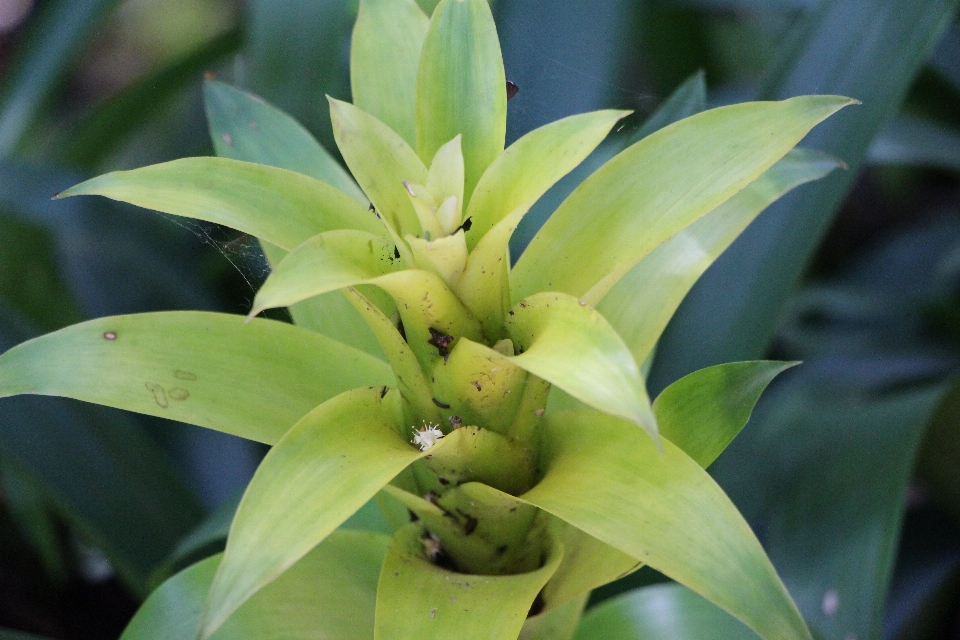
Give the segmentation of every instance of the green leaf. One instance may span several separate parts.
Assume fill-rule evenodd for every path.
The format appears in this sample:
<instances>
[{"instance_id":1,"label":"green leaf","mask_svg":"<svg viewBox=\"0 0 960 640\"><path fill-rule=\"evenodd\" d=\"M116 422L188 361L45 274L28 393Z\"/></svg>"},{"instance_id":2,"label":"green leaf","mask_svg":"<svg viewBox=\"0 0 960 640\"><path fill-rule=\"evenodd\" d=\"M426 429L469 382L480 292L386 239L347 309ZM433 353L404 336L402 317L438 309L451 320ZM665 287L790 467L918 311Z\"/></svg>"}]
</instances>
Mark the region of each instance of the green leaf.
<instances>
[{"instance_id":1,"label":"green leaf","mask_svg":"<svg viewBox=\"0 0 960 640\"><path fill-rule=\"evenodd\" d=\"M589 594L585 592L583 595L558 608L528 618L525 622L518 640L572 640L580 622Z\"/></svg>"},{"instance_id":2,"label":"green leaf","mask_svg":"<svg viewBox=\"0 0 960 640\"><path fill-rule=\"evenodd\" d=\"M901 165L940 168L960 173L960 133L955 129L924 119L901 116L890 123L871 145L868 160L873 165Z\"/></svg>"},{"instance_id":3,"label":"green leaf","mask_svg":"<svg viewBox=\"0 0 960 640\"><path fill-rule=\"evenodd\" d=\"M449 638L482 638L492 640L516 640L538 593L556 569L563 555L563 547L555 543L541 568L533 572L507 576L483 576L455 573L432 564L425 556L422 539L425 533L419 525L411 524L396 533L387 552L377 592L376 639L381 640L439 640Z\"/></svg>"},{"instance_id":4,"label":"green leaf","mask_svg":"<svg viewBox=\"0 0 960 640\"><path fill-rule=\"evenodd\" d=\"M666 439L661 454L645 436L622 421L589 409L547 415L543 481L520 498L549 512L687 586L741 619L767 640L810 639L810 633L752 531L731 502L701 467Z\"/></svg>"},{"instance_id":5,"label":"green leaf","mask_svg":"<svg viewBox=\"0 0 960 640\"><path fill-rule=\"evenodd\" d=\"M208 596L201 638L207 638L253 595L282 574L339 526L408 465L426 454L410 444L411 425L407 424L399 393L377 387L358 389L344 393L316 408L293 427L267 454L246 491L232 525L224 557ZM431 450L437 450L458 438L448 436Z\"/></svg>"},{"instance_id":6,"label":"green leaf","mask_svg":"<svg viewBox=\"0 0 960 640\"><path fill-rule=\"evenodd\" d=\"M773 103L748 103L722 107L701 113L662 129L637 143L596 171L563 203L534 238L510 274L513 299L518 300L538 291L561 291L578 297L587 296L587 303L595 303L641 259L665 241L730 198L775 164L815 125L853 101L837 96L809 96Z\"/></svg>"},{"instance_id":7,"label":"green leaf","mask_svg":"<svg viewBox=\"0 0 960 640\"><path fill-rule=\"evenodd\" d=\"M797 363L765 361L721 364L692 373L666 388L654 401L653 408L662 435L682 450L703 468L708 467L729 444L746 424L760 396L774 378Z\"/></svg>"},{"instance_id":8,"label":"green leaf","mask_svg":"<svg viewBox=\"0 0 960 640\"><path fill-rule=\"evenodd\" d=\"M671 584L650 586L606 602L592 609L585 615L574 640L633 640L640 637L646 640L668 640L710 638L726 640L757 640L757 635L739 621L700 596L681 585Z\"/></svg>"},{"instance_id":9,"label":"green leaf","mask_svg":"<svg viewBox=\"0 0 960 640\"><path fill-rule=\"evenodd\" d=\"M336 229L356 229L378 234L384 231L376 218L355 200L323 182L292 171L222 158L186 158L128 171L117 171L94 178L64 191L58 198L80 195L98 195L167 213L222 224L249 234L288 250L319 233Z\"/></svg>"},{"instance_id":10,"label":"green leaf","mask_svg":"<svg viewBox=\"0 0 960 640\"><path fill-rule=\"evenodd\" d=\"M597 312L582 305L574 297L556 293L540 293L526 299L513 308L506 324L507 332L519 354L510 358L513 363L556 386L580 401L601 411L624 418L640 426L656 441L657 426L640 372L627 347L606 320Z\"/></svg>"},{"instance_id":11,"label":"green leaf","mask_svg":"<svg viewBox=\"0 0 960 640\"><path fill-rule=\"evenodd\" d=\"M794 149L748 186L715 209L673 236L637 263L603 298L597 307L629 346L637 363L646 361L670 319L694 283L760 212L784 194L799 185L822 177L838 166L838 161L818 152Z\"/></svg>"},{"instance_id":12,"label":"green leaf","mask_svg":"<svg viewBox=\"0 0 960 640\"><path fill-rule=\"evenodd\" d=\"M597 147L618 121L631 112L607 110L568 117L532 131L514 143L495 159L482 176L470 200L465 217L472 219L472 226L467 235L469 249L473 249L481 239L503 219L519 208L525 212L553 185L577 166Z\"/></svg>"},{"instance_id":13,"label":"green leaf","mask_svg":"<svg viewBox=\"0 0 960 640\"><path fill-rule=\"evenodd\" d=\"M848 163L851 171L837 172L778 203L745 232L741 240L721 258L692 291L665 333L650 377L652 388L660 388L687 373L716 363L763 358L788 295L794 288L849 191L873 139L899 110L902 101L944 28L956 13L957 0L923 0L907 3L890 0L830 0L798 19L786 41L797 45L782 47L782 64L772 65L766 74L773 84L764 93L765 99L777 99L811 91L838 93L862 99L863 106L832 119L806 139L803 144L826 151ZM850 56L850 42L860 42L856 56Z\"/></svg>"},{"instance_id":14,"label":"green leaf","mask_svg":"<svg viewBox=\"0 0 960 640\"><path fill-rule=\"evenodd\" d=\"M364 203L367 199L352 178L340 165L300 124L284 113L254 96L217 81L207 81L204 86L205 105L214 146L219 156L296 171L325 182ZM340 293L331 293L320 298L295 305L289 310L297 325L313 330L382 358L382 351L353 308ZM285 255L284 250L268 244L264 249L271 264L277 264Z\"/></svg>"},{"instance_id":15,"label":"green leaf","mask_svg":"<svg viewBox=\"0 0 960 640\"><path fill-rule=\"evenodd\" d=\"M82 323L19 345L0 356L0 397L21 394L57 395L195 424L266 443L276 443L287 430L310 410L338 393L358 386L393 384L393 377L386 364L366 354L321 335L275 321L257 320L245 325L241 316L199 312L167 312L104 318Z\"/></svg>"},{"instance_id":16,"label":"green leaf","mask_svg":"<svg viewBox=\"0 0 960 640\"><path fill-rule=\"evenodd\" d=\"M420 223L403 182L407 181L424 185L428 176L428 169L404 139L379 120L350 104L330 98L330 115L337 144L350 170L379 213L401 237L408 235L419 235L421 231Z\"/></svg>"},{"instance_id":17,"label":"green leaf","mask_svg":"<svg viewBox=\"0 0 960 640\"><path fill-rule=\"evenodd\" d=\"M629 137L609 138L587 157L586 160L555 185L533 206L514 236L511 245L514 255L520 255L531 239L548 218L558 207L583 181L617 154L652 133L675 122L705 110L706 87L702 73L696 73L679 86L644 123L639 130Z\"/></svg>"},{"instance_id":18,"label":"green leaf","mask_svg":"<svg viewBox=\"0 0 960 640\"><path fill-rule=\"evenodd\" d=\"M892 572L897 555L909 485L922 437L948 385L944 383L919 385L903 390L866 389L848 365L842 378L822 364L809 363L782 381L756 409L750 428L713 470L749 519L763 525L765 548L793 593L812 630L824 639L843 640L849 633L859 638L881 637ZM873 374L881 365L873 358L862 364ZM824 605L825 599L837 601L836 610ZM750 459L749 476L742 471Z\"/></svg>"},{"instance_id":19,"label":"green leaf","mask_svg":"<svg viewBox=\"0 0 960 640\"><path fill-rule=\"evenodd\" d=\"M321 97L325 95L346 99L350 91L348 59L351 32L356 18L357 2L340 0L250 0L245 5L244 17L245 35L244 67L243 74L249 83L246 87L285 111L315 134L326 148L332 149L334 145L327 108Z\"/></svg>"},{"instance_id":20,"label":"green leaf","mask_svg":"<svg viewBox=\"0 0 960 640\"><path fill-rule=\"evenodd\" d=\"M377 581L389 538L373 533L338 530L245 604L212 637L216 640L257 640L280 637L291 640L314 640L318 638L348 638L360 640L373 637ZM145 602L121 636L121 640L184 640L197 638L205 598L221 560L221 556L214 556L189 567L160 586Z\"/></svg>"},{"instance_id":21,"label":"green leaf","mask_svg":"<svg viewBox=\"0 0 960 640\"><path fill-rule=\"evenodd\" d=\"M353 31L350 66L353 101L356 106L380 120L412 145L416 145L416 96L417 74L422 49L430 21L414 0L361 0L358 17Z\"/></svg>"},{"instance_id":22,"label":"green leaf","mask_svg":"<svg viewBox=\"0 0 960 640\"><path fill-rule=\"evenodd\" d=\"M355 230L336 230L320 234L301 244L279 262L257 293L250 314L250 318L267 309L288 306L314 296L361 284L375 282L377 278L396 271L399 267L399 259L394 257L395 246L381 236Z\"/></svg>"},{"instance_id":23,"label":"green leaf","mask_svg":"<svg viewBox=\"0 0 960 640\"><path fill-rule=\"evenodd\" d=\"M219 81L207 80L204 85L204 100L212 140L217 156L295 171L326 183L364 204L368 201L352 178L306 129L287 114L257 97Z\"/></svg>"},{"instance_id":24,"label":"green leaf","mask_svg":"<svg viewBox=\"0 0 960 640\"><path fill-rule=\"evenodd\" d=\"M0 488L3 492L5 512L34 552L38 556L47 578L56 585L63 586L68 576L67 559L61 539L60 524L55 516L54 506L45 494L42 484L20 470L7 459L0 459Z\"/></svg>"},{"instance_id":25,"label":"green leaf","mask_svg":"<svg viewBox=\"0 0 960 640\"><path fill-rule=\"evenodd\" d=\"M461 133L465 170L464 198L467 203L482 175L504 149L506 130L506 82L497 31L487 0L443 0L434 11L424 45L417 77L416 104L417 151L423 163L429 163L439 148Z\"/></svg>"},{"instance_id":26,"label":"green leaf","mask_svg":"<svg viewBox=\"0 0 960 640\"><path fill-rule=\"evenodd\" d=\"M0 628L0 640L47 640L49 639L39 636L20 632L3 628Z\"/></svg>"}]
</instances>

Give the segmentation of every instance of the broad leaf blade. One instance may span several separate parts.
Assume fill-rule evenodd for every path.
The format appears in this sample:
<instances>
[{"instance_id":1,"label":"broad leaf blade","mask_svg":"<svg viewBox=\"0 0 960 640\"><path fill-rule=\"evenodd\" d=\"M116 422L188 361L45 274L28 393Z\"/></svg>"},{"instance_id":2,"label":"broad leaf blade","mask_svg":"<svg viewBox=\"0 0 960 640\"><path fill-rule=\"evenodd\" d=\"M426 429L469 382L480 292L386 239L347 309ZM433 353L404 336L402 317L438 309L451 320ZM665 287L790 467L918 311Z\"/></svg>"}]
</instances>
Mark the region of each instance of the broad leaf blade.
<instances>
[{"instance_id":1,"label":"broad leaf blade","mask_svg":"<svg viewBox=\"0 0 960 640\"><path fill-rule=\"evenodd\" d=\"M569 117L536 129L511 145L493 162L483 175L469 203L465 218L471 218L472 226L467 235L468 247L472 249L488 231L517 209L528 210L546 191L583 161L607 135L615 124L630 112L605 110Z\"/></svg>"},{"instance_id":2,"label":"broad leaf blade","mask_svg":"<svg viewBox=\"0 0 960 640\"><path fill-rule=\"evenodd\" d=\"M373 637L377 580L389 537L363 532L336 532L238 610L212 638L216 640L248 640L282 637L291 640L312 640L319 637L364 639ZM203 604L222 557L214 556L191 566L165 582L145 602L122 635L120 640L185 640L197 637Z\"/></svg>"},{"instance_id":3,"label":"broad leaf blade","mask_svg":"<svg viewBox=\"0 0 960 640\"><path fill-rule=\"evenodd\" d=\"M638 263L606 294L597 307L628 344L637 363L646 361L672 316L694 283L747 226L771 203L796 186L825 176L839 164L835 159L813 151L794 149L760 177L714 210L681 231L655 249Z\"/></svg>"},{"instance_id":4,"label":"broad leaf blade","mask_svg":"<svg viewBox=\"0 0 960 640\"><path fill-rule=\"evenodd\" d=\"M425 454L412 445L406 435L411 428L405 421L401 398L397 392L376 387L359 389L342 394L318 407L294 426L265 457L245 493L232 526L223 560L215 578L208 597L201 637L208 638L245 602L266 585L276 579L325 538L407 466Z\"/></svg>"},{"instance_id":5,"label":"broad leaf blade","mask_svg":"<svg viewBox=\"0 0 960 640\"><path fill-rule=\"evenodd\" d=\"M740 622L702 597L679 584L646 587L606 602L592 609L585 615L574 640L634 640L639 637L648 640L666 640L712 638L727 640L757 640L758 636Z\"/></svg>"},{"instance_id":6,"label":"broad leaf blade","mask_svg":"<svg viewBox=\"0 0 960 640\"><path fill-rule=\"evenodd\" d=\"M767 640L810 639L810 633L752 531L731 502L700 466L667 440L663 440L664 453L658 452L651 441L622 421L595 411L584 410L557 413L548 418L544 480L521 498L547 511L684 584L738 617Z\"/></svg>"},{"instance_id":7,"label":"broad leaf blade","mask_svg":"<svg viewBox=\"0 0 960 640\"><path fill-rule=\"evenodd\" d=\"M204 100L211 136L217 156L242 161L266 165L298 172L324 182L364 204L367 199L351 177L305 128L288 115L260 98L219 81L209 80L204 83Z\"/></svg>"},{"instance_id":8,"label":"broad leaf blade","mask_svg":"<svg viewBox=\"0 0 960 640\"><path fill-rule=\"evenodd\" d=\"M589 594L585 594L558 608L527 618L518 640L572 640L580 623Z\"/></svg>"},{"instance_id":9,"label":"broad leaf blade","mask_svg":"<svg viewBox=\"0 0 960 640\"><path fill-rule=\"evenodd\" d=\"M498 640L515 640L538 593L556 569L563 555L562 545L554 544L542 568L530 573L507 576L480 576L456 573L436 566L426 559L421 539L425 534L420 526L411 524L397 532L387 552L377 592L376 639L381 640L439 640L456 637Z\"/></svg>"},{"instance_id":10,"label":"broad leaf blade","mask_svg":"<svg viewBox=\"0 0 960 640\"><path fill-rule=\"evenodd\" d=\"M695 372L670 385L654 401L653 407L662 435L682 450L705 469L718 457L746 424L761 394L775 377L797 363L765 361L721 364Z\"/></svg>"},{"instance_id":11,"label":"broad leaf blade","mask_svg":"<svg viewBox=\"0 0 960 640\"><path fill-rule=\"evenodd\" d=\"M423 45L430 21L414 0L361 0L359 12L352 36L350 69L353 101L356 106L377 118L396 132L412 146L416 144L416 94L417 74Z\"/></svg>"},{"instance_id":12,"label":"broad leaf blade","mask_svg":"<svg viewBox=\"0 0 960 640\"><path fill-rule=\"evenodd\" d=\"M818 4L817 10L801 18L796 27L798 47L783 51L785 64L768 70L773 84L764 95L774 100L811 91L840 93L862 99L863 106L835 118L804 140L805 145L821 149L845 161L850 167L850 172L839 172L782 200L752 226L695 286L666 332L650 378L653 388L660 388L687 373L713 364L763 357L783 305L850 188L873 139L896 112L942 30L956 12L957 0L927 0L905 3L894 0L833 0Z\"/></svg>"},{"instance_id":13,"label":"broad leaf blade","mask_svg":"<svg viewBox=\"0 0 960 640\"><path fill-rule=\"evenodd\" d=\"M94 178L59 194L58 198L80 195L98 195L167 213L222 224L249 234L288 250L318 233L340 228L361 230L382 235L382 228L376 217L355 200L323 182L292 171L222 158L186 158L128 171L117 171Z\"/></svg>"},{"instance_id":14,"label":"broad leaf blade","mask_svg":"<svg viewBox=\"0 0 960 640\"><path fill-rule=\"evenodd\" d=\"M519 354L510 358L513 363L550 382L580 401L601 411L624 418L642 427L656 440L657 426L639 369L622 340L599 313L580 304L576 299L564 294L542 293L526 299L515 307L507 321L506 330Z\"/></svg>"},{"instance_id":15,"label":"broad leaf blade","mask_svg":"<svg viewBox=\"0 0 960 640\"><path fill-rule=\"evenodd\" d=\"M380 236L354 230L338 230L320 234L298 246L278 264L257 293L250 316L254 316L267 309L289 306L311 297L353 286L374 281L379 277L395 271L399 266L399 259L394 257L395 246Z\"/></svg>"},{"instance_id":16,"label":"broad leaf blade","mask_svg":"<svg viewBox=\"0 0 960 640\"><path fill-rule=\"evenodd\" d=\"M330 98L330 115L337 144L350 170L376 209L399 235L421 235L420 223L403 182L407 181L424 185L428 175L427 169L413 150L402 137L376 118L351 104Z\"/></svg>"},{"instance_id":17,"label":"broad leaf blade","mask_svg":"<svg viewBox=\"0 0 960 640\"><path fill-rule=\"evenodd\" d=\"M773 103L745 103L706 111L667 127L635 144L594 173L563 203L534 238L511 273L512 297L516 301L537 291L560 291L579 297L589 294L589 302L597 302L633 265L673 235L711 211L760 176L791 149L815 125L852 101L847 98L832 96L809 96Z\"/></svg>"},{"instance_id":18,"label":"broad leaf blade","mask_svg":"<svg viewBox=\"0 0 960 640\"><path fill-rule=\"evenodd\" d=\"M496 27L487 0L444 0L434 12L424 46L417 78L417 151L423 163L429 163L439 148L461 133L465 170L464 200L468 202L482 175L504 148L506 131L506 81Z\"/></svg>"},{"instance_id":19,"label":"broad leaf blade","mask_svg":"<svg viewBox=\"0 0 960 640\"><path fill-rule=\"evenodd\" d=\"M79 324L19 345L0 356L0 396L31 394L63 396L203 426L265 443L274 443L305 414L334 395L357 386L393 384L393 376L386 364L364 353L318 334L275 321L257 320L245 325L241 316L199 312L167 312L105 318Z\"/></svg>"}]
</instances>

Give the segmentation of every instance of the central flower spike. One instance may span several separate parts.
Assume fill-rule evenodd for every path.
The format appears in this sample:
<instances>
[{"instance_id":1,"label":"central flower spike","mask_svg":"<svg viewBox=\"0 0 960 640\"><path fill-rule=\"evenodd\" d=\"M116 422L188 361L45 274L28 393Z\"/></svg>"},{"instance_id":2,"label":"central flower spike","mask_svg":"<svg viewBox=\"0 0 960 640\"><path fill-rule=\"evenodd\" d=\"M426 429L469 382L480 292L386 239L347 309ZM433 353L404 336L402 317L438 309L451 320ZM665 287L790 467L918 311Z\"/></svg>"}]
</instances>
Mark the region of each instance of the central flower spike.
<instances>
[{"instance_id":1,"label":"central flower spike","mask_svg":"<svg viewBox=\"0 0 960 640\"><path fill-rule=\"evenodd\" d=\"M419 268L437 273L451 288L456 286L466 266L468 253L464 231L468 230L463 220L464 162L461 145L462 135L457 135L454 139L442 146L435 155L428 172L426 186L407 180L403 182L421 225L423 233L422 237L407 235L405 239L410 247L415 265Z\"/></svg>"}]
</instances>

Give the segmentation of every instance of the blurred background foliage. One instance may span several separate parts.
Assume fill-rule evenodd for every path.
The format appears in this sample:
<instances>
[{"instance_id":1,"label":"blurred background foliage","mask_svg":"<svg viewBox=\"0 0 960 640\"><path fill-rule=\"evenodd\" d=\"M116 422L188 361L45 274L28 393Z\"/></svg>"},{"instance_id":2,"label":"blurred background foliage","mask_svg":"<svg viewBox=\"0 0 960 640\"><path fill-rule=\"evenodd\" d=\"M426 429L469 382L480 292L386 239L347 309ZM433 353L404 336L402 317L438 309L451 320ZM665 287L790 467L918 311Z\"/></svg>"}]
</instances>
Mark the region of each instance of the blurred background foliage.
<instances>
[{"instance_id":1,"label":"blurred background foliage","mask_svg":"<svg viewBox=\"0 0 960 640\"><path fill-rule=\"evenodd\" d=\"M508 142L552 119L611 106L637 111L610 141L540 201L513 239L517 253L567 193L622 146L679 117L731 102L815 93L844 93L864 102L822 125L803 144L838 156L849 168L791 194L760 217L694 288L661 342L649 378L653 393L690 371L720 362L768 357L806 361L772 386L746 429L711 470L752 524L819 640L960 638L960 121L960 29L956 0L499 0L495 7L508 76L521 90L510 103ZM49 201L56 192L93 174L211 152L199 89L205 71L259 94L297 117L335 153L324 94L349 100L348 49L357 0L0 0L0 349L88 317L166 309L203 309L245 314L267 267L252 240L220 228L154 215L100 199ZM169 572L218 548L240 493L264 451L222 434L63 400L17 398L0 401L0 626L58 639L116 638L142 597ZM696 596L644 570L598 592L578 638L625 637L751 638L750 633ZM375 526L376 518L362 512L350 526ZM0 630L0 639L33 637ZM420 0L428 12L437 0Z\"/></svg>"}]
</instances>

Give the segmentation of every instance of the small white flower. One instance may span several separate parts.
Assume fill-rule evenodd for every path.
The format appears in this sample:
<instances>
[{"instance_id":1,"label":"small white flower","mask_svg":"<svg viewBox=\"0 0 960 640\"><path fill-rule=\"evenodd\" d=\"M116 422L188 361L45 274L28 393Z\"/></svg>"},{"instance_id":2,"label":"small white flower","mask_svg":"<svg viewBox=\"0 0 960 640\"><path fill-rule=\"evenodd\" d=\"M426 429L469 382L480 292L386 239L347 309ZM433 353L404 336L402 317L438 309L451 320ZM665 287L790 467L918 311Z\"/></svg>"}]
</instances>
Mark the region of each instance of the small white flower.
<instances>
[{"instance_id":1,"label":"small white flower","mask_svg":"<svg viewBox=\"0 0 960 640\"><path fill-rule=\"evenodd\" d=\"M419 446L421 451L429 450L433 446L442 439L444 435L437 424L428 424L424 420L423 427L419 429L413 428L414 437L412 443Z\"/></svg>"}]
</instances>

